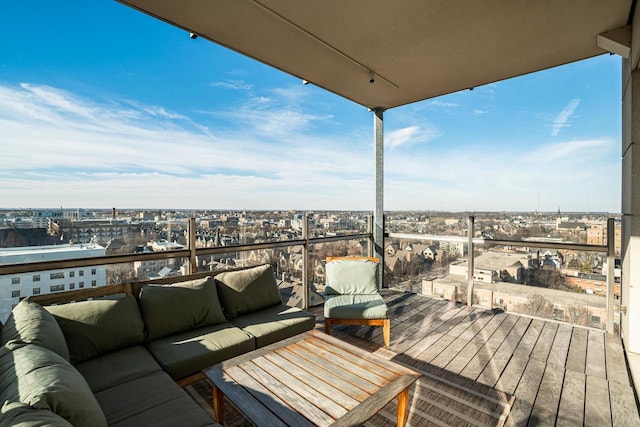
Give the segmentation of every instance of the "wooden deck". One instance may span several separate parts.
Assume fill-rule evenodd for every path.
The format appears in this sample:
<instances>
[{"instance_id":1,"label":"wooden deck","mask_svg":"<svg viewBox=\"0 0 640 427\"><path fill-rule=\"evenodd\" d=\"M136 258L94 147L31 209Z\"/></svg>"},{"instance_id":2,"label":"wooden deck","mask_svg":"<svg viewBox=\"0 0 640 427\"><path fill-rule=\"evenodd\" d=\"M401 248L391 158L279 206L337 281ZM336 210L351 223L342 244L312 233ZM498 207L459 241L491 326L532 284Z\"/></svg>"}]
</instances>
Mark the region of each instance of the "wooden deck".
<instances>
[{"instance_id":1,"label":"wooden deck","mask_svg":"<svg viewBox=\"0 0 640 427\"><path fill-rule=\"evenodd\" d=\"M385 297L391 312L391 346L387 349L382 348L381 328L361 326L335 326L333 335L384 355L390 359L429 372L438 372L472 389L494 390L497 394L503 392L514 397L505 426L583 426L640 426L640 421L634 392L627 372L626 363L620 338L600 331L478 308L469 308L463 305L414 294L390 291ZM419 418L410 418L414 425L434 424ZM322 307L311 309L321 322ZM417 414L425 414L416 408Z\"/></svg>"}]
</instances>

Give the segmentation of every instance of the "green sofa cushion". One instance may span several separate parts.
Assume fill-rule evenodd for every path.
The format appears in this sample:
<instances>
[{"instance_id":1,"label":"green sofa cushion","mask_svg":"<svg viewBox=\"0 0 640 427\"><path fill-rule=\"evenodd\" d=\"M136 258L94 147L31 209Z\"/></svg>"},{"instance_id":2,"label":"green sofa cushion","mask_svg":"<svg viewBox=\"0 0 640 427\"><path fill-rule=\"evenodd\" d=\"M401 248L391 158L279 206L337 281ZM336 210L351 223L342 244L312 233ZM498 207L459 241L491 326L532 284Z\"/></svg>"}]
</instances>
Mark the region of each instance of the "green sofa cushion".
<instances>
[{"instance_id":1,"label":"green sofa cushion","mask_svg":"<svg viewBox=\"0 0 640 427\"><path fill-rule=\"evenodd\" d=\"M231 323L254 336L256 341L256 347L262 347L309 330L314 329L316 320L314 315L298 308L291 307L282 303L281 304L263 309L256 312L245 314L231 321Z\"/></svg>"},{"instance_id":2,"label":"green sofa cushion","mask_svg":"<svg viewBox=\"0 0 640 427\"><path fill-rule=\"evenodd\" d=\"M383 319L388 317L388 308L383 299L379 294L374 295L347 295L327 296L324 305L324 318L355 319Z\"/></svg>"},{"instance_id":3,"label":"green sofa cushion","mask_svg":"<svg viewBox=\"0 0 640 427\"><path fill-rule=\"evenodd\" d=\"M161 371L161 367L143 345L137 345L123 349L117 350L95 358L80 363L74 366L85 379L94 393L140 378L153 373Z\"/></svg>"},{"instance_id":4,"label":"green sofa cushion","mask_svg":"<svg viewBox=\"0 0 640 427\"><path fill-rule=\"evenodd\" d=\"M325 295L344 294L350 295L367 294L374 294L378 293L377 275L378 267L378 263L370 260L364 259L349 260L347 259L339 259L326 263L326 280Z\"/></svg>"},{"instance_id":5,"label":"green sofa cushion","mask_svg":"<svg viewBox=\"0 0 640 427\"><path fill-rule=\"evenodd\" d=\"M218 285L218 290L225 315L228 319L232 319L242 314L256 311L271 306L282 303L273 271L270 265L262 265L260 266L238 271L219 273L215 278Z\"/></svg>"},{"instance_id":6,"label":"green sofa cushion","mask_svg":"<svg viewBox=\"0 0 640 427\"><path fill-rule=\"evenodd\" d=\"M216 425L204 410L164 372L159 372L134 380L97 393L96 397L106 415L110 427L120 427L129 426L133 427L148 426L158 427L195 426L199 427Z\"/></svg>"},{"instance_id":7,"label":"green sofa cushion","mask_svg":"<svg viewBox=\"0 0 640 427\"><path fill-rule=\"evenodd\" d=\"M0 401L24 402L36 409L45 409L50 410L68 421L76 427L91 427L106 426L106 419L87 383L77 370L67 361L57 354L45 348L35 345L25 345L5 354L0 357Z\"/></svg>"},{"instance_id":8,"label":"green sofa cushion","mask_svg":"<svg viewBox=\"0 0 640 427\"><path fill-rule=\"evenodd\" d=\"M254 339L252 335L228 323L204 327L162 338L147 344L147 347L165 371L173 378L177 380L197 373L204 368L255 349Z\"/></svg>"},{"instance_id":9,"label":"green sofa cushion","mask_svg":"<svg viewBox=\"0 0 640 427\"><path fill-rule=\"evenodd\" d=\"M131 295L125 295L116 299L99 299L46 307L47 310L53 314L61 328L69 348L70 361L75 364L115 350L133 345L140 344L144 341L144 324L142 320L136 299Z\"/></svg>"},{"instance_id":10,"label":"green sofa cushion","mask_svg":"<svg viewBox=\"0 0 640 427\"><path fill-rule=\"evenodd\" d=\"M13 309L5 324L2 334L2 344L8 348L13 349L28 344L35 344L46 348L58 354L69 361L69 351L64 336L60 327L54 317L40 305L25 298Z\"/></svg>"},{"instance_id":11,"label":"green sofa cushion","mask_svg":"<svg viewBox=\"0 0 640 427\"><path fill-rule=\"evenodd\" d=\"M0 426L25 427L74 427L70 423L56 414L46 409L35 409L25 403L17 402L13 402L5 401L0 411L1 419Z\"/></svg>"},{"instance_id":12,"label":"green sofa cushion","mask_svg":"<svg viewBox=\"0 0 640 427\"><path fill-rule=\"evenodd\" d=\"M161 337L202 327L226 322L219 300L214 280L210 276L203 279L181 282L170 285L148 285L143 287L140 293L140 306L147 330L147 341L152 341Z\"/></svg>"}]
</instances>

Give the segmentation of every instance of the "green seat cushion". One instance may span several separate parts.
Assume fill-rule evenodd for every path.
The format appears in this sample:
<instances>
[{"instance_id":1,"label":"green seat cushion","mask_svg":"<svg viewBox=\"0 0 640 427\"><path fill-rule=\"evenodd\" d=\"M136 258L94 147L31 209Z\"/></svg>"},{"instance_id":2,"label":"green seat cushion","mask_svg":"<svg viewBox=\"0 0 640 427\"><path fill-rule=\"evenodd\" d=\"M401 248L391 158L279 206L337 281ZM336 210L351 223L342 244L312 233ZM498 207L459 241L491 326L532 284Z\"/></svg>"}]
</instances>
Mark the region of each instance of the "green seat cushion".
<instances>
[{"instance_id":1,"label":"green seat cushion","mask_svg":"<svg viewBox=\"0 0 640 427\"><path fill-rule=\"evenodd\" d=\"M256 347L262 347L312 329L315 327L315 316L305 311L298 308L290 307L282 303L256 312L245 314L231 321L236 326L240 328L254 336L256 341Z\"/></svg>"},{"instance_id":2,"label":"green seat cushion","mask_svg":"<svg viewBox=\"0 0 640 427\"><path fill-rule=\"evenodd\" d=\"M75 367L85 379L94 393L143 377L152 373L161 371L161 367L143 345L137 345L123 349L117 350L75 365Z\"/></svg>"},{"instance_id":3,"label":"green seat cushion","mask_svg":"<svg viewBox=\"0 0 640 427\"><path fill-rule=\"evenodd\" d=\"M388 308L382 297L377 294L375 295L347 295L327 296L324 305L324 315L326 318L347 319L383 319L388 317Z\"/></svg>"},{"instance_id":4,"label":"green seat cushion","mask_svg":"<svg viewBox=\"0 0 640 427\"><path fill-rule=\"evenodd\" d=\"M46 307L49 312L54 315L64 334L69 350L71 363L75 364L121 348L142 343L144 339L144 324L142 320L136 299L131 295L125 295L116 299L99 299Z\"/></svg>"},{"instance_id":5,"label":"green seat cushion","mask_svg":"<svg viewBox=\"0 0 640 427\"><path fill-rule=\"evenodd\" d=\"M331 261L326 264L326 281L325 294L330 295L334 294L349 295L372 294L378 293L377 275L378 267L378 263L367 259L347 260L349 259L339 259Z\"/></svg>"},{"instance_id":6,"label":"green seat cushion","mask_svg":"<svg viewBox=\"0 0 640 427\"><path fill-rule=\"evenodd\" d=\"M11 312L2 331L2 344L11 349L13 349L27 344L35 344L46 348L58 354L69 361L69 351L62 331L55 318L46 310L38 304L27 299L23 299Z\"/></svg>"},{"instance_id":7,"label":"green seat cushion","mask_svg":"<svg viewBox=\"0 0 640 427\"><path fill-rule=\"evenodd\" d=\"M228 323L205 327L173 335L169 337L164 337L147 344L147 347L165 371L173 378L177 380L197 373L204 368L222 361L255 349L254 338L248 333Z\"/></svg>"},{"instance_id":8,"label":"green seat cushion","mask_svg":"<svg viewBox=\"0 0 640 427\"><path fill-rule=\"evenodd\" d=\"M218 297L215 281L210 277L196 280L181 282L170 285L147 285L142 288L139 299L141 311L147 328L147 341L152 341L158 338L192 329L226 322Z\"/></svg>"},{"instance_id":9,"label":"green seat cushion","mask_svg":"<svg viewBox=\"0 0 640 427\"><path fill-rule=\"evenodd\" d=\"M116 426L120 427L129 426L133 427L148 426L160 427L189 426L206 426L215 425L207 413L183 390L164 372L157 372L146 376L108 389L97 393L96 397L102 408L111 427Z\"/></svg>"},{"instance_id":10,"label":"green seat cushion","mask_svg":"<svg viewBox=\"0 0 640 427\"><path fill-rule=\"evenodd\" d=\"M73 427L70 423L56 414L46 409L35 409L25 403L17 402L13 402L5 401L0 411L1 419L0 426L25 427Z\"/></svg>"},{"instance_id":11,"label":"green seat cushion","mask_svg":"<svg viewBox=\"0 0 640 427\"><path fill-rule=\"evenodd\" d=\"M36 409L46 409L55 413L77 427L106 426L106 420L103 413L87 383L77 370L67 361L57 354L43 347L35 345L28 345L14 349L9 353L3 354L0 358L0 401L24 402Z\"/></svg>"},{"instance_id":12,"label":"green seat cushion","mask_svg":"<svg viewBox=\"0 0 640 427\"><path fill-rule=\"evenodd\" d=\"M218 290L225 315L229 320L243 314L260 310L267 307L282 303L273 271L270 265L262 265L255 267L238 271L219 273L215 278L218 285Z\"/></svg>"}]
</instances>

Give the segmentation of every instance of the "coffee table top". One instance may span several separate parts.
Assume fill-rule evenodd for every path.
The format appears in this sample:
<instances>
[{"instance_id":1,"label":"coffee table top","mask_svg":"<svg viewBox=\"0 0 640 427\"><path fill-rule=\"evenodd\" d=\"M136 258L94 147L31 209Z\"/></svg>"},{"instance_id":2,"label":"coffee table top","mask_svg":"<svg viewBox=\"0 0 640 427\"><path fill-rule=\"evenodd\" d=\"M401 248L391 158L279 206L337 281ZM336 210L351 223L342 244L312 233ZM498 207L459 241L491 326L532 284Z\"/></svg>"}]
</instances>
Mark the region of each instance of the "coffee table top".
<instances>
[{"instance_id":1,"label":"coffee table top","mask_svg":"<svg viewBox=\"0 0 640 427\"><path fill-rule=\"evenodd\" d=\"M320 332L310 331L223 362L203 370L204 373L217 388L252 421L259 425L351 425L363 423L416 381L419 374L407 368Z\"/></svg>"}]
</instances>

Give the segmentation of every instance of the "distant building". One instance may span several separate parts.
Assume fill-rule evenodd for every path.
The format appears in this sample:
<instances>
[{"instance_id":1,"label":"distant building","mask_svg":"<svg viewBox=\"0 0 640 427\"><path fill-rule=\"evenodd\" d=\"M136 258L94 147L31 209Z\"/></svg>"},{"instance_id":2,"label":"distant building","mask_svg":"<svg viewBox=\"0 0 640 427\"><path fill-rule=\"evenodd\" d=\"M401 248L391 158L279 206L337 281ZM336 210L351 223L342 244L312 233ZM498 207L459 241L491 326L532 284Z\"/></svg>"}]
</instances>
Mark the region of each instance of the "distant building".
<instances>
[{"instance_id":1,"label":"distant building","mask_svg":"<svg viewBox=\"0 0 640 427\"><path fill-rule=\"evenodd\" d=\"M0 276L0 320L4 321L14 306L23 298L33 295L46 294L83 288L101 286L106 285L106 267L103 265L84 267L60 269ZM19 264L47 261L59 261L73 259L104 256L106 252L105 248L96 244L63 244L65 245L22 247L0 249L0 265Z\"/></svg>"},{"instance_id":2,"label":"distant building","mask_svg":"<svg viewBox=\"0 0 640 427\"><path fill-rule=\"evenodd\" d=\"M517 283L523 283L524 279L524 272L528 264L528 257L520 254L515 254L489 251L476 257L474 261L474 280L486 283L494 283L498 281ZM467 276L468 260L465 259L456 261L450 264L449 271L450 275L463 276Z\"/></svg>"},{"instance_id":3,"label":"distant building","mask_svg":"<svg viewBox=\"0 0 640 427\"><path fill-rule=\"evenodd\" d=\"M103 219L101 220L77 220L64 218L58 219L50 219L48 224L48 230L49 234L63 237L75 243L88 243L94 241L102 243L106 243L113 239L126 237L131 231L132 225L122 220Z\"/></svg>"}]
</instances>

